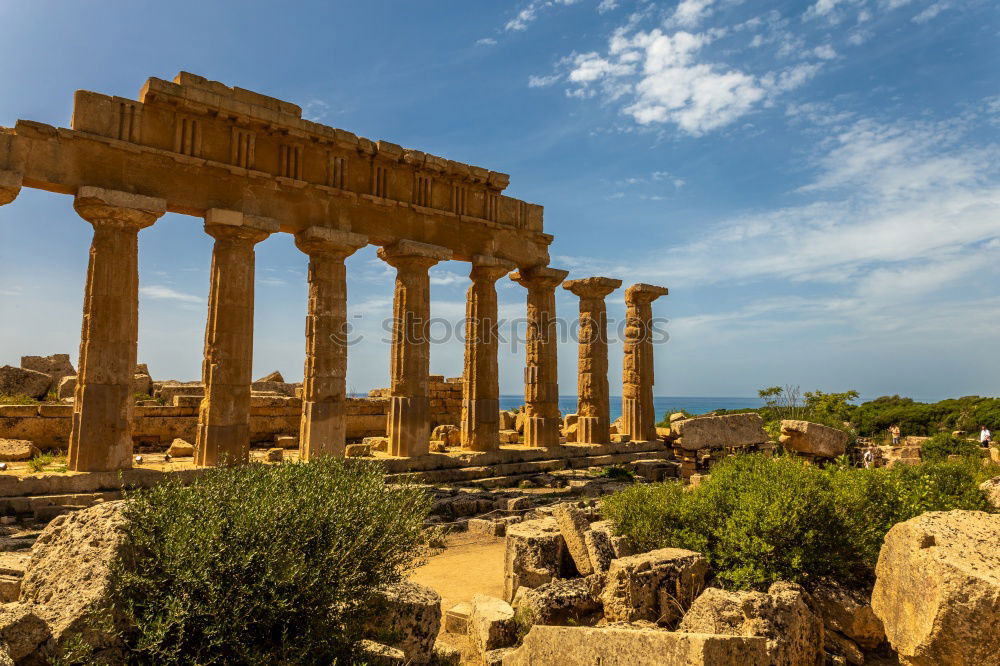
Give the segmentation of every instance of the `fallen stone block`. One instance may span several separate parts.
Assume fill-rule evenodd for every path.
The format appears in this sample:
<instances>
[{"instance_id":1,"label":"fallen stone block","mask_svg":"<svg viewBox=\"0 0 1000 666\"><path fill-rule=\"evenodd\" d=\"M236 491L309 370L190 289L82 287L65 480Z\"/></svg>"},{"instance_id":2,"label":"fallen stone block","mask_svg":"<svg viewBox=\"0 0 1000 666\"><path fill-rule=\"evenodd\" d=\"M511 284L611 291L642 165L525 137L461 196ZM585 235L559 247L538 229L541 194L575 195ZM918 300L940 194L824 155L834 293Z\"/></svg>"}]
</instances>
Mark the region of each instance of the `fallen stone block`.
<instances>
[{"instance_id":1,"label":"fallen stone block","mask_svg":"<svg viewBox=\"0 0 1000 666\"><path fill-rule=\"evenodd\" d=\"M446 610L444 617L444 628L446 632L462 635L468 634L469 620L472 610L472 605L468 602L461 602Z\"/></svg>"},{"instance_id":2,"label":"fallen stone block","mask_svg":"<svg viewBox=\"0 0 1000 666\"><path fill-rule=\"evenodd\" d=\"M801 420L782 420L779 442L785 449L809 455L826 458L835 458L845 453L849 438L847 433L832 427Z\"/></svg>"},{"instance_id":3,"label":"fallen stone block","mask_svg":"<svg viewBox=\"0 0 1000 666\"><path fill-rule=\"evenodd\" d=\"M20 363L21 368L43 373L49 376L52 380L50 386L58 387L62 379L67 376L75 376L76 372L70 360L69 354L55 354L47 356L22 356Z\"/></svg>"},{"instance_id":4,"label":"fallen stone block","mask_svg":"<svg viewBox=\"0 0 1000 666\"><path fill-rule=\"evenodd\" d=\"M762 444L768 441L761 417L755 413L748 413L720 416L698 417L676 421L671 424L671 433L675 437L674 446L690 451L708 448L740 448Z\"/></svg>"},{"instance_id":5,"label":"fallen stone block","mask_svg":"<svg viewBox=\"0 0 1000 666\"><path fill-rule=\"evenodd\" d=\"M0 461L8 462L15 461L23 461L28 460L40 454L40 450L29 440L17 439L6 439L0 438Z\"/></svg>"},{"instance_id":6,"label":"fallen stone block","mask_svg":"<svg viewBox=\"0 0 1000 666\"><path fill-rule=\"evenodd\" d=\"M52 378L47 374L33 370L4 365L0 367L0 395L9 395L13 396L20 395L36 399L44 398L53 382Z\"/></svg>"},{"instance_id":7,"label":"fallen stone block","mask_svg":"<svg viewBox=\"0 0 1000 666\"><path fill-rule=\"evenodd\" d=\"M297 449L299 445L298 437L294 435L277 435L274 439L275 446L285 449Z\"/></svg>"},{"instance_id":8,"label":"fallen stone block","mask_svg":"<svg viewBox=\"0 0 1000 666\"><path fill-rule=\"evenodd\" d=\"M657 629L610 627L605 628L567 627L536 625L529 632L520 647L505 657L503 666L655 666L765 666L769 663L766 651L766 642L764 638L669 632Z\"/></svg>"},{"instance_id":9,"label":"fallen stone block","mask_svg":"<svg viewBox=\"0 0 1000 666\"><path fill-rule=\"evenodd\" d=\"M831 583L824 583L815 587L811 594L813 610L823 619L827 631L839 632L865 649L871 650L877 647L885 638L884 626L875 614L868 599L864 593Z\"/></svg>"},{"instance_id":10,"label":"fallen stone block","mask_svg":"<svg viewBox=\"0 0 1000 666\"><path fill-rule=\"evenodd\" d=\"M32 549L32 553L21 587L21 601L47 624L56 650L70 640L83 640L98 651L121 648L119 629L124 626L122 617L111 605L109 592L110 564L118 555L123 545L124 518L122 514L123 501L103 503L55 518L43 530Z\"/></svg>"},{"instance_id":11,"label":"fallen stone block","mask_svg":"<svg viewBox=\"0 0 1000 666\"><path fill-rule=\"evenodd\" d=\"M706 589L694 602L684 615L678 628L681 632L704 633L709 631L719 634L739 636L758 636L766 639L769 663L775 666L793 666L822 663L824 642L824 628L822 619L812 611L810 597L800 585L784 582L773 583L767 593L755 592L731 592L715 588Z\"/></svg>"},{"instance_id":12,"label":"fallen stone block","mask_svg":"<svg viewBox=\"0 0 1000 666\"><path fill-rule=\"evenodd\" d=\"M468 521L467 527L469 532L498 537L505 535L507 524L499 520L483 519L473 518Z\"/></svg>"},{"instance_id":13,"label":"fallen stone block","mask_svg":"<svg viewBox=\"0 0 1000 666\"><path fill-rule=\"evenodd\" d=\"M32 653L44 642L49 638L50 633L47 625L29 606L19 603L7 603L0 606L0 645L6 646L10 658L15 662L20 660Z\"/></svg>"},{"instance_id":14,"label":"fallen stone block","mask_svg":"<svg viewBox=\"0 0 1000 666\"><path fill-rule=\"evenodd\" d=\"M512 600L519 587L535 588L559 577L565 568L566 552L566 545L555 518L543 518L512 525L507 528L505 547L505 572L504 589L505 599Z\"/></svg>"},{"instance_id":15,"label":"fallen stone block","mask_svg":"<svg viewBox=\"0 0 1000 666\"><path fill-rule=\"evenodd\" d=\"M704 586L704 579L708 569L708 562L700 553L681 549L667 548L613 560L607 573L607 581L601 597L604 606L606 619L610 622L630 622L640 620L668 624L680 616L683 608L693 601Z\"/></svg>"},{"instance_id":16,"label":"fallen stone block","mask_svg":"<svg viewBox=\"0 0 1000 666\"><path fill-rule=\"evenodd\" d=\"M608 572L611 562L616 557L611 535L607 531L589 529L584 535L584 540L589 559L591 563L593 572L598 573Z\"/></svg>"},{"instance_id":17,"label":"fallen stone block","mask_svg":"<svg viewBox=\"0 0 1000 666\"><path fill-rule=\"evenodd\" d=\"M166 453L173 457L192 457L194 454L194 445L183 439L179 438L175 438L167 449Z\"/></svg>"},{"instance_id":18,"label":"fallen stone block","mask_svg":"<svg viewBox=\"0 0 1000 666\"><path fill-rule=\"evenodd\" d=\"M257 380L253 383L275 382L280 383L286 383L282 375L279 371L274 371Z\"/></svg>"},{"instance_id":19,"label":"fallen stone block","mask_svg":"<svg viewBox=\"0 0 1000 666\"><path fill-rule=\"evenodd\" d=\"M858 644L836 631L826 630L824 633L824 650L828 656L838 657L851 666L860 666L865 663L865 656Z\"/></svg>"},{"instance_id":20,"label":"fallen stone block","mask_svg":"<svg viewBox=\"0 0 1000 666\"><path fill-rule=\"evenodd\" d=\"M366 634L369 638L402 651L409 663L420 664L429 663L433 657L434 645L441 626L441 597L437 592L426 586L404 581L380 592L372 602L374 613L373 619L366 628Z\"/></svg>"},{"instance_id":21,"label":"fallen stone block","mask_svg":"<svg viewBox=\"0 0 1000 666\"><path fill-rule=\"evenodd\" d=\"M345 447L345 457L369 457L372 455L371 450L371 446L367 444L362 443L360 444L347 444Z\"/></svg>"},{"instance_id":22,"label":"fallen stone block","mask_svg":"<svg viewBox=\"0 0 1000 666\"><path fill-rule=\"evenodd\" d=\"M885 537L876 568L876 581L872 596L872 608L884 625L888 641L899 654L901 662L917 665L944 664L1000 664L1000 586L1000 515L980 511L929 512L893 526Z\"/></svg>"},{"instance_id":23,"label":"fallen stone block","mask_svg":"<svg viewBox=\"0 0 1000 666\"><path fill-rule=\"evenodd\" d=\"M499 431L499 440L501 444L517 444L519 441L519 435L517 431L512 429L503 429Z\"/></svg>"},{"instance_id":24,"label":"fallen stone block","mask_svg":"<svg viewBox=\"0 0 1000 666\"><path fill-rule=\"evenodd\" d=\"M388 449L389 441L387 437L381 436L377 436L373 437L363 437L362 444L369 446L371 451L377 451L386 452Z\"/></svg>"},{"instance_id":25,"label":"fallen stone block","mask_svg":"<svg viewBox=\"0 0 1000 666\"><path fill-rule=\"evenodd\" d=\"M57 395L60 400L74 398L77 378L74 374L73 376L67 376L60 379L57 385Z\"/></svg>"},{"instance_id":26,"label":"fallen stone block","mask_svg":"<svg viewBox=\"0 0 1000 666\"><path fill-rule=\"evenodd\" d=\"M577 571L583 576L590 575L594 571L585 540L585 533L590 530L590 525L584 512L570 503L561 503L553 506L553 514L567 547L569 553L576 565Z\"/></svg>"},{"instance_id":27,"label":"fallen stone block","mask_svg":"<svg viewBox=\"0 0 1000 666\"><path fill-rule=\"evenodd\" d=\"M994 477L980 484L979 489L984 493L988 500L994 508L1000 510L1000 477Z\"/></svg>"},{"instance_id":28,"label":"fallen stone block","mask_svg":"<svg viewBox=\"0 0 1000 666\"><path fill-rule=\"evenodd\" d=\"M469 636L472 644L478 654L483 655L492 650L509 647L515 643L515 633L514 610L506 601L485 595L475 595L471 601L472 609L469 621Z\"/></svg>"},{"instance_id":29,"label":"fallen stone block","mask_svg":"<svg viewBox=\"0 0 1000 666\"><path fill-rule=\"evenodd\" d=\"M599 619L602 607L600 600L592 594L585 579L576 578L556 580L534 589L520 588L527 591L520 595L515 605L517 613L529 619L532 624L557 625L592 625Z\"/></svg>"},{"instance_id":30,"label":"fallen stone block","mask_svg":"<svg viewBox=\"0 0 1000 666\"><path fill-rule=\"evenodd\" d=\"M278 447L267 449L266 456L266 460L269 462L280 462L283 460L284 450L285 449Z\"/></svg>"}]
</instances>

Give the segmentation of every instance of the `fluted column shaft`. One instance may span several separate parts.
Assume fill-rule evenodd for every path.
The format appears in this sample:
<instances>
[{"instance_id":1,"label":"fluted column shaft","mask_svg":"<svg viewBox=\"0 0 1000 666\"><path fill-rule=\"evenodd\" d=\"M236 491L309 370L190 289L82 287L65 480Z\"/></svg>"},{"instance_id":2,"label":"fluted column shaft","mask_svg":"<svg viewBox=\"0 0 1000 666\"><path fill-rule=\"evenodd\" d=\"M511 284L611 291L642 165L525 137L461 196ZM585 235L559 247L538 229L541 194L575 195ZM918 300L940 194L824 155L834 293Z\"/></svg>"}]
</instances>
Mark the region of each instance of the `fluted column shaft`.
<instances>
[{"instance_id":1,"label":"fluted column shaft","mask_svg":"<svg viewBox=\"0 0 1000 666\"><path fill-rule=\"evenodd\" d=\"M240 464L249 460L251 381L253 348L255 245L277 230L279 226L271 220L248 216L232 211L211 209L206 216L205 231L214 238L202 376L205 387L205 396L200 405L195 460L197 465Z\"/></svg>"},{"instance_id":2,"label":"fluted column shaft","mask_svg":"<svg viewBox=\"0 0 1000 666\"><path fill-rule=\"evenodd\" d=\"M543 267L535 267L511 273L511 279L525 287L527 291L526 361L524 379L525 413L526 418L524 436L526 445L534 447L553 447L559 444L561 422L558 403L558 336L555 301L555 288L567 277L567 271Z\"/></svg>"},{"instance_id":3,"label":"fluted column shaft","mask_svg":"<svg viewBox=\"0 0 1000 666\"><path fill-rule=\"evenodd\" d=\"M578 378L578 443L604 444L610 441L610 410L608 376L608 345L605 297L621 285L621 281L602 277L594 277L564 282L563 287L580 297L579 323Z\"/></svg>"},{"instance_id":4,"label":"fluted column shaft","mask_svg":"<svg viewBox=\"0 0 1000 666\"><path fill-rule=\"evenodd\" d=\"M300 459L309 460L322 455L343 456L345 448L346 418L347 323L346 316L347 289L345 259L367 243L366 236L320 227L310 227L296 235L296 246L309 256L308 280L309 290L306 324L306 353L302 396L303 402L300 429Z\"/></svg>"},{"instance_id":5,"label":"fluted column shaft","mask_svg":"<svg viewBox=\"0 0 1000 666\"><path fill-rule=\"evenodd\" d=\"M134 401L131 386L136 364L138 325L138 262L137 247L139 230L153 224L166 210L165 200L91 187L81 187L76 197L74 207L94 228L85 288L80 352L67 464L71 471L107 471L131 467L131 419Z\"/></svg>"},{"instance_id":6,"label":"fluted column shaft","mask_svg":"<svg viewBox=\"0 0 1000 666\"><path fill-rule=\"evenodd\" d=\"M624 293L627 307L623 365L622 424L623 433L629 435L632 441L652 441L656 439L655 414L653 398L654 371L651 321L652 317L651 302L669 292L666 288L641 283L630 286Z\"/></svg>"},{"instance_id":7,"label":"fluted column shaft","mask_svg":"<svg viewBox=\"0 0 1000 666\"><path fill-rule=\"evenodd\" d=\"M466 329L463 396L461 420L461 442L463 447L475 451L488 451L499 449L499 405L498 350L498 312L496 282L513 268L513 264L491 257L476 255L470 275L472 283L467 292Z\"/></svg>"},{"instance_id":8,"label":"fluted column shaft","mask_svg":"<svg viewBox=\"0 0 1000 666\"><path fill-rule=\"evenodd\" d=\"M441 247L410 241L401 241L392 246L379 249L378 256L397 269L394 292L391 363L390 404L387 426L387 433L389 441L388 454L396 456L418 456L429 452L429 411L428 386L430 351L428 332L430 313L430 300L429 269L438 262L450 258L450 251Z\"/></svg>"}]
</instances>

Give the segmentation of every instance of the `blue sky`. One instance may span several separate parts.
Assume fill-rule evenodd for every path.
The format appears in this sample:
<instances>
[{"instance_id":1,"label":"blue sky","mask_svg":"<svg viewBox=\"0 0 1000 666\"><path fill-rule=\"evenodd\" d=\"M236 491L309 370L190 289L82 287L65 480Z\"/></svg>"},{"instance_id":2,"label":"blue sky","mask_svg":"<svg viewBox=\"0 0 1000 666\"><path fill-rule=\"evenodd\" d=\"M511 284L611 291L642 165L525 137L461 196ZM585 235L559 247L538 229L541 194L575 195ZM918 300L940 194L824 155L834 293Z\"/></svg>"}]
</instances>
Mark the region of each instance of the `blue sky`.
<instances>
[{"instance_id":1,"label":"blue sky","mask_svg":"<svg viewBox=\"0 0 1000 666\"><path fill-rule=\"evenodd\" d=\"M815 2L564 0L506 2L65 2L0 0L0 125L12 126L19 117L67 127L76 88L134 97L148 76L168 78L184 70L298 103L311 120L511 174L508 194L546 206L545 230L555 235L551 262L579 278L597 274L669 286L672 294L654 303L655 315L669 319L670 341L656 348L657 395L742 396L772 384L929 398L998 392L1000 319L1000 8L987 0L819 0ZM0 208L0 361L15 364L21 354L77 353L90 226L74 214L70 198L26 189L14 203ZM200 371L211 245L199 219L169 214L140 234L140 357L158 378L195 379ZM281 233L258 245L255 376L279 368L290 381L302 376L306 260ZM348 388L358 391L387 384L389 358L381 323L391 308L392 274L369 247L349 259L349 308L363 341L351 349ZM456 323L463 316L469 266L449 261L432 271L433 315ZM460 340L434 345L431 372L450 375L462 372ZM501 391L520 392L523 348L501 352ZM523 316L524 290L503 280L499 289L503 317ZM562 393L575 393L575 345L569 340L560 351ZM620 394L621 347L611 346L611 392ZM575 299L559 290L559 315L575 318ZM622 291L609 297L609 316L622 317Z\"/></svg>"}]
</instances>

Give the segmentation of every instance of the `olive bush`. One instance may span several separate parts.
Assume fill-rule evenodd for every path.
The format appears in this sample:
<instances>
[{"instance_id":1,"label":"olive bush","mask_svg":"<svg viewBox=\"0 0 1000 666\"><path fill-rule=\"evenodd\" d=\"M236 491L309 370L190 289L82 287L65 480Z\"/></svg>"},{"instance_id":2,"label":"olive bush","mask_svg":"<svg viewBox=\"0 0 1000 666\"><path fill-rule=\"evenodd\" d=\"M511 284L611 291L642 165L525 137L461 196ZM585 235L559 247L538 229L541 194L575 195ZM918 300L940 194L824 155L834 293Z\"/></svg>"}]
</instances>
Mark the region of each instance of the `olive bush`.
<instances>
[{"instance_id":1,"label":"olive bush","mask_svg":"<svg viewBox=\"0 0 1000 666\"><path fill-rule=\"evenodd\" d=\"M123 553L112 565L112 601L132 628L125 637L133 664L309 664L352 663L372 593L399 580L416 561L424 538L421 526L430 506L426 493L413 485L385 485L383 468L373 462L324 460L268 466L258 464L210 470L188 487L173 481L131 494L124 510L127 521Z\"/></svg>"}]
</instances>

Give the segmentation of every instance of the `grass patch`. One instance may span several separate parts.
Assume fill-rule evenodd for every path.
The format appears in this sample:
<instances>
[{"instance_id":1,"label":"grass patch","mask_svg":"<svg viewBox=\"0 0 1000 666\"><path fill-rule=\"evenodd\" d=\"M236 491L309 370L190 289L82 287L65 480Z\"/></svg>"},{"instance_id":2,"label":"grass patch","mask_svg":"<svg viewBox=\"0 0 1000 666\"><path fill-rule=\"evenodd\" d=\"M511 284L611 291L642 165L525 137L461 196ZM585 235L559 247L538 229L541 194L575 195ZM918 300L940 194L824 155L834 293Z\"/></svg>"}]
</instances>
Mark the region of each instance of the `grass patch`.
<instances>
[{"instance_id":1,"label":"grass patch","mask_svg":"<svg viewBox=\"0 0 1000 666\"><path fill-rule=\"evenodd\" d=\"M0 405L36 405L41 404L39 400L23 394L0 394Z\"/></svg>"}]
</instances>

